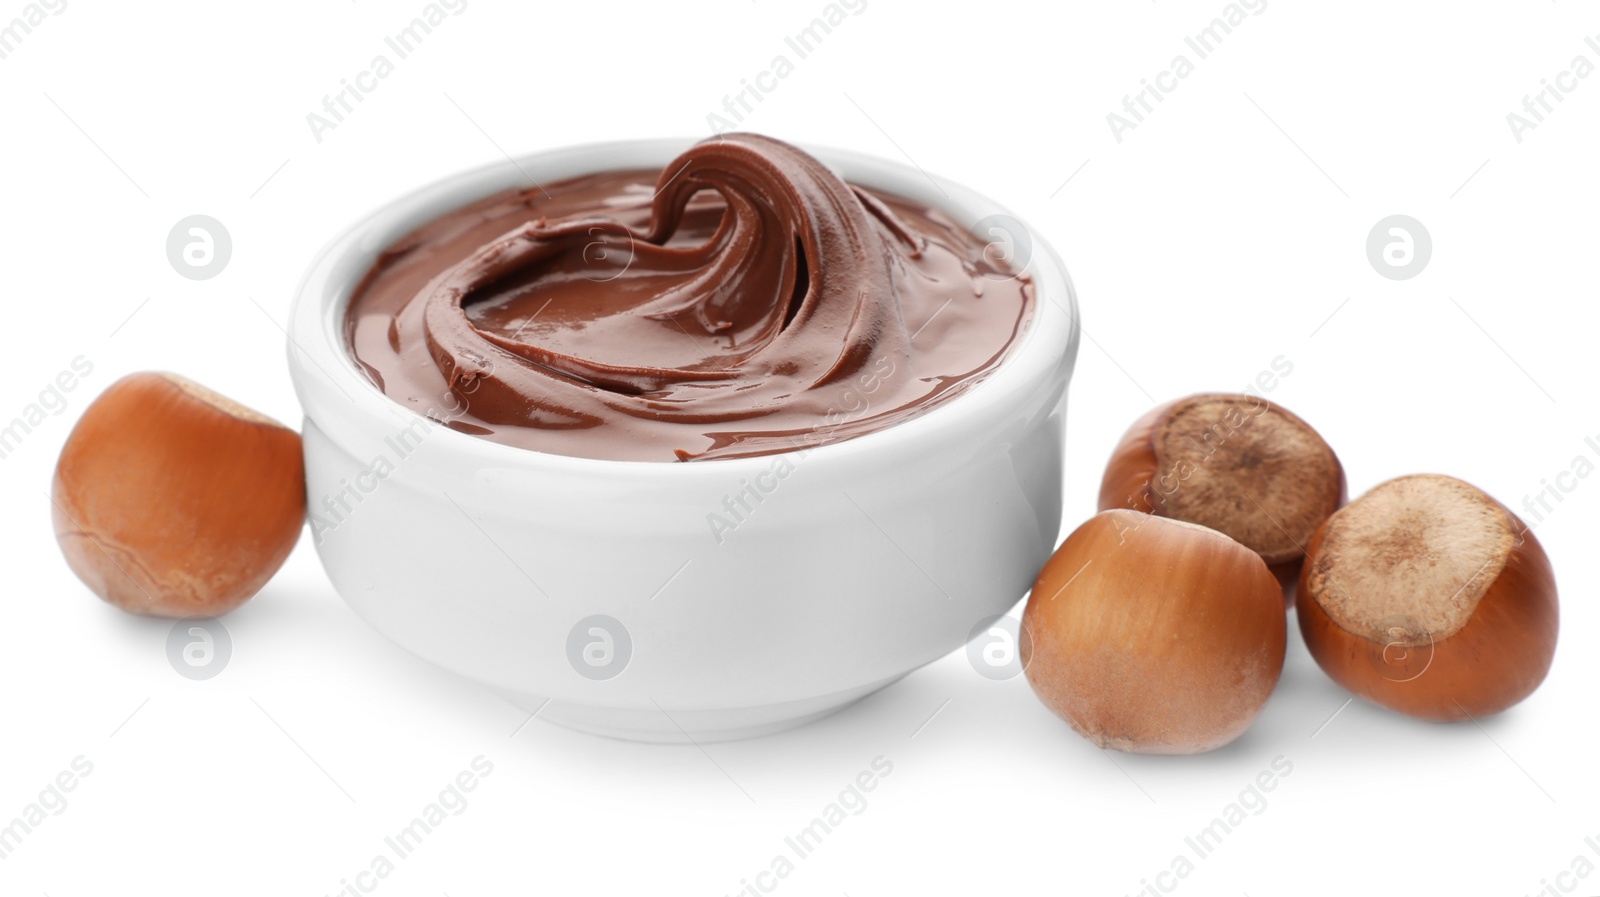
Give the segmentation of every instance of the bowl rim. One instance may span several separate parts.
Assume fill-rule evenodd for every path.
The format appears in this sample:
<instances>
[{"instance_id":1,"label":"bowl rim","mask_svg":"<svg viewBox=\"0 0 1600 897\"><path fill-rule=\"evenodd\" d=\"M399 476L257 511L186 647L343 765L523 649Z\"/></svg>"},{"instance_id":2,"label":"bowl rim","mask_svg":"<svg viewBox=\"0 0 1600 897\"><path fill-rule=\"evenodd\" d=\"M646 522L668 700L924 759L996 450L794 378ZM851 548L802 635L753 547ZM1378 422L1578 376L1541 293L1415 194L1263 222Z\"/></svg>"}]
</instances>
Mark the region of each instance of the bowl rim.
<instances>
[{"instance_id":1,"label":"bowl rim","mask_svg":"<svg viewBox=\"0 0 1600 897\"><path fill-rule=\"evenodd\" d=\"M708 477L720 480L770 468L781 457L803 452L807 468L851 463L928 444L944 431L956 432L1000 397L1026 395L1050 383L1057 368L1069 380L1080 344L1078 298L1064 263L1038 230L989 197L917 166L854 150L797 142L798 146L853 182L923 203L960 222L1004 214L1021 224L1033 244L1024 270L1032 278L1035 292L1033 313L1004 359L974 386L915 417L839 441L770 454L711 459L707 463L593 458L555 453L506 444L436 424L430 432L448 454L482 466L520 468L535 466L554 472L615 478ZM398 238L451 209L527 184L543 167L563 170L538 182L621 168L663 166L703 137L660 137L587 142L541 149L463 169L406 192L368 212L337 233L313 258L295 291L286 328L290 372L309 420L317 422L305 397L309 384L331 386L366 417L404 425L405 420L429 420L384 393L360 367L346 339L346 311L357 286L379 254ZM618 154L633 160L586 167L581 160ZM340 283L331 282L353 255L365 258ZM394 232L388 239L373 241L379 232Z\"/></svg>"}]
</instances>

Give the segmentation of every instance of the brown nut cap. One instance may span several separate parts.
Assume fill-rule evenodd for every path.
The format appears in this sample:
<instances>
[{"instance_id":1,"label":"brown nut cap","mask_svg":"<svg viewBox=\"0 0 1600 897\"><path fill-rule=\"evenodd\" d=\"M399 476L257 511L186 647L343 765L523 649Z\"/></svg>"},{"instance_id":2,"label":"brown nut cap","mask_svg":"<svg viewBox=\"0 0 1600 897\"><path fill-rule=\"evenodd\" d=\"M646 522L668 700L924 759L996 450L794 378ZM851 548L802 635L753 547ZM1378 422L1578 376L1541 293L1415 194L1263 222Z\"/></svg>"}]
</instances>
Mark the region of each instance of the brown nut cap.
<instances>
[{"instance_id":1,"label":"brown nut cap","mask_svg":"<svg viewBox=\"0 0 1600 897\"><path fill-rule=\"evenodd\" d=\"M1498 714L1534 692L1550 670L1558 634L1558 600L1552 567L1540 543L1513 513L1478 488L1448 476L1424 474L1384 482L1333 515L1312 538L1296 601L1300 627L1311 654L1329 676L1356 695L1406 714L1438 722Z\"/></svg>"},{"instance_id":2,"label":"brown nut cap","mask_svg":"<svg viewBox=\"0 0 1600 897\"><path fill-rule=\"evenodd\" d=\"M295 431L180 376L163 373L135 373L116 382L89 406L68 437L55 472L52 493L55 533L70 568L93 592L119 608L136 613L170 617L215 616L230 610L254 595L280 567L297 541L305 516L305 487L301 439Z\"/></svg>"},{"instance_id":3,"label":"brown nut cap","mask_svg":"<svg viewBox=\"0 0 1600 897\"><path fill-rule=\"evenodd\" d=\"M1109 510L1094 516L1069 536L1041 571L1024 614L1024 667L1031 686L1045 704L1098 746L1145 753L1176 754L1204 752L1227 744L1244 732L1261 710L1277 682L1284 664L1287 625L1279 586L1258 554L1215 530L1127 510Z\"/></svg>"}]
</instances>

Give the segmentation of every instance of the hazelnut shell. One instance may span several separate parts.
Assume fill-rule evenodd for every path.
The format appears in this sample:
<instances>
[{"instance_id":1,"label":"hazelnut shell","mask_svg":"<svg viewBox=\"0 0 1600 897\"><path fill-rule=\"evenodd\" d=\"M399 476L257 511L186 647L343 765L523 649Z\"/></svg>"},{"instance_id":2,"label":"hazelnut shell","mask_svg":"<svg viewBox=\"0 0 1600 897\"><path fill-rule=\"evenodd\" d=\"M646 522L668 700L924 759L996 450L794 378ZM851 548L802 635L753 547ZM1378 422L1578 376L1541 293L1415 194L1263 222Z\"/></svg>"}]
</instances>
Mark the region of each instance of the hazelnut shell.
<instances>
[{"instance_id":1,"label":"hazelnut shell","mask_svg":"<svg viewBox=\"0 0 1600 897\"><path fill-rule=\"evenodd\" d=\"M115 606L134 613L169 617L214 616L227 612L255 594L279 568L296 543L305 518L305 485L301 439L295 431L186 379L165 373L136 373L117 381L88 407L66 441L53 478L52 495L55 534L69 566L91 590Z\"/></svg>"},{"instance_id":2,"label":"hazelnut shell","mask_svg":"<svg viewBox=\"0 0 1600 897\"><path fill-rule=\"evenodd\" d=\"M1098 746L1145 753L1182 754L1212 750L1234 740L1248 728L1275 687L1284 663L1287 627L1279 586L1258 554L1220 533L1195 525L1116 508L1096 515L1069 535L1038 576L1023 618L1025 675L1042 702Z\"/></svg>"}]
</instances>

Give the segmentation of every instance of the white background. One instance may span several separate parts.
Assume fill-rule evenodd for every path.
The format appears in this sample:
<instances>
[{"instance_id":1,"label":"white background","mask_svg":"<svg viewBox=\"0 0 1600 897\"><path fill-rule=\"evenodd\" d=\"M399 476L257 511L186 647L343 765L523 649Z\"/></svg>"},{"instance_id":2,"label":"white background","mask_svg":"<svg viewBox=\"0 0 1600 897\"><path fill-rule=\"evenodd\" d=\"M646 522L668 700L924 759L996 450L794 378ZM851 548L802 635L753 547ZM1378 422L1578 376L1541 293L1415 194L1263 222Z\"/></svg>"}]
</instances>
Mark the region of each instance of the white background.
<instances>
[{"instance_id":1,"label":"white background","mask_svg":"<svg viewBox=\"0 0 1600 897\"><path fill-rule=\"evenodd\" d=\"M1176 890L1181 894L1388 893L1595 894L1600 877L1559 879L1600 833L1594 747L1600 616L1593 599L1600 478L1583 479L1538 526L1564 595L1561 643L1547 684L1518 708L1478 725L1422 724L1348 698L1311 663L1293 625L1283 681L1255 728L1214 755L1161 759L1099 752L1044 709L1023 680L985 680L959 652L829 719L780 736L700 748L627 744L553 728L389 645L354 616L327 585L308 538L264 592L228 618L234 658L218 679L189 682L167 664L165 622L132 618L95 599L70 575L51 539L46 486L58 448L91 396L131 370L176 369L286 421L298 421L279 328L304 265L337 229L404 190L511 153L600 139L709 134L707 115L785 52L797 64L741 125L783 138L869 151L965 182L1014 209L1066 257L1080 292L1086 332L1068 414L1067 526L1091 514L1101 467L1121 429L1155 402L1200 390L1241 389L1281 354L1294 368L1272 397L1314 422L1344 458L1354 495L1391 476L1429 470L1461 476L1518 508L1600 437L1595 384L1598 75L1587 79L1518 143L1505 117L1582 53L1599 64L1600 11L1576 2L1290 4L1276 0L1245 22L1135 129L1115 140L1105 116L1169 64L1224 3L1062 4L1052 13L994 2L963 6L870 1L802 61L783 45L824 3L471 4L444 23L320 143L305 118L373 59L424 3L120 4L72 0L0 60L4 352L0 423L21 412L79 354L94 371L0 466L6 582L0 637L0 821L8 820L80 754L94 771L0 866L4 894L334 894L477 755L494 764L468 803L376 888L375 894L634 893L736 894L876 756L894 764L863 812L846 820L774 894L1024 893L1134 894L1280 754L1293 772ZM180 279L163 251L172 224L196 212L221 219L235 241L231 265L212 281ZM1368 229L1395 212L1422 220L1435 242L1428 269L1408 282L1379 278L1364 254ZM26 7L0 0L0 24Z\"/></svg>"}]
</instances>

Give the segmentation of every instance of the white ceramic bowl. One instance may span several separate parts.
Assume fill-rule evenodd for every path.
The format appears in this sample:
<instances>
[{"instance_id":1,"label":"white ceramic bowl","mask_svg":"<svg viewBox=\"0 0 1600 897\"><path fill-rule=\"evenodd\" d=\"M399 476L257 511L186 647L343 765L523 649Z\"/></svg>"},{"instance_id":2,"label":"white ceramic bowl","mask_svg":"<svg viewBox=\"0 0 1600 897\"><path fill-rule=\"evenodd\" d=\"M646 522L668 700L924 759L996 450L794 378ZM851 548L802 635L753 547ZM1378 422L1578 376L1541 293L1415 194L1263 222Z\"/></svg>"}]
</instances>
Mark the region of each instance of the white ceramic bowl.
<instances>
[{"instance_id":1,"label":"white ceramic bowl","mask_svg":"<svg viewBox=\"0 0 1600 897\"><path fill-rule=\"evenodd\" d=\"M546 721L617 737L657 741L703 741L751 736L798 725L846 705L963 645L978 622L1005 612L1025 593L1054 545L1060 526L1065 397L1078 340L1075 300L1067 272L1036 232L1027 268L1037 287L1036 315L1010 356L976 388L913 420L804 454L681 463L593 460L528 451L430 424L383 395L356 366L346 347L344 320L349 296L380 251L416 227L461 205L502 190L608 169L665 165L693 141L662 139L599 144L537 153L452 176L379 209L333 241L313 263L295 299L289 326L291 373L302 404L308 491L316 548L337 591L371 625L398 644L439 666L491 686ZM972 191L901 164L860 154L807 147L847 179L937 206L961 221L976 222L1005 210ZM772 489L736 529L715 536L707 516L757 478Z\"/></svg>"}]
</instances>

